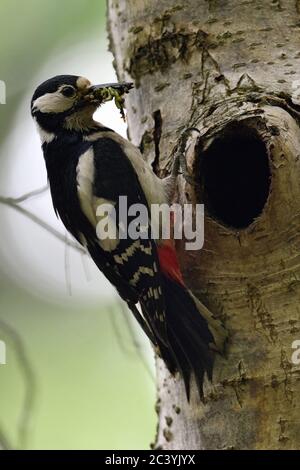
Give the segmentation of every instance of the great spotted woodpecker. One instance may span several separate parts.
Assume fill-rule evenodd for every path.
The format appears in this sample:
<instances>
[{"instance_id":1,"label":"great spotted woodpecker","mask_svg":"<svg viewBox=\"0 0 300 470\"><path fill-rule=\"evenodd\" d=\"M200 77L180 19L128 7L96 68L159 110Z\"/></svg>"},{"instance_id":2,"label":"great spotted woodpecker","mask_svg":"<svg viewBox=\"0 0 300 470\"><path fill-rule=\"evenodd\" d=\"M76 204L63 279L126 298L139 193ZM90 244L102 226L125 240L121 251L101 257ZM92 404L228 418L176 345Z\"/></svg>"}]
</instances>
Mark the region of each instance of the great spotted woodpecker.
<instances>
[{"instance_id":1,"label":"great spotted woodpecker","mask_svg":"<svg viewBox=\"0 0 300 470\"><path fill-rule=\"evenodd\" d=\"M172 374L179 372L183 378L189 400L191 375L194 374L201 398L203 395L203 381L205 373L211 380L215 351L222 351L226 334L223 328L210 312L185 286L179 266L173 240L154 240L151 236L134 239L130 237L100 239L97 235L98 208L107 203L117 208L120 196L126 196L128 205L143 203L149 211L150 205L169 203L169 187L176 184L177 162L171 175L166 181L159 179L145 161L137 148L112 130L95 121L92 116L103 100L97 92L101 86L94 86L84 77L65 75L52 78L43 83L36 89L31 102L31 112L39 131L51 192L54 209L67 229L87 250L97 266L115 287L122 299L126 302ZM113 89L123 88L127 92L131 86L108 84ZM159 222L152 219L151 224ZM139 302L141 311L136 307Z\"/></svg>"}]
</instances>

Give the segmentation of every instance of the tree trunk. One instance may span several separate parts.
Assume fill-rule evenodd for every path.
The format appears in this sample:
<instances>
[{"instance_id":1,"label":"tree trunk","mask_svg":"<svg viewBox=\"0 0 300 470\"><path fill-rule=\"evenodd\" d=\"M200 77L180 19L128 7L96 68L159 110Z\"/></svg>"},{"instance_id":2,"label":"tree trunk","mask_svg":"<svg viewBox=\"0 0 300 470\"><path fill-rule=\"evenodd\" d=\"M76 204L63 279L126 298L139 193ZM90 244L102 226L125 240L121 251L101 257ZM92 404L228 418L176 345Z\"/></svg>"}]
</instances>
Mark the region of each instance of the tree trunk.
<instances>
[{"instance_id":1,"label":"tree trunk","mask_svg":"<svg viewBox=\"0 0 300 470\"><path fill-rule=\"evenodd\" d=\"M292 362L292 343L300 337L300 128L300 82L295 81L300 70L300 0L249 1L231 0L109 0L108 22L111 47L119 80L134 80L136 88L130 93L127 103L130 140L138 146L160 176L164 178L170 169L176 143L185 128L193 126L199 128L200 134L192 133L187 152L188 166L198 185L192 187L180 177L178 196L180 202L205 203L205 244L201 252L183 251L183 243L178 248L186 282L203 303L218 317L223 320L229 333L226 357L216 357L213 383L205 382L205 402L201 403L193 386L191 402L187 403L182 381L169 375L161 361L157 363L158 381L158 398L157 405L159 424L155 447L170 449L300 449L300 367Z\"/></svg>"}]
</instances>

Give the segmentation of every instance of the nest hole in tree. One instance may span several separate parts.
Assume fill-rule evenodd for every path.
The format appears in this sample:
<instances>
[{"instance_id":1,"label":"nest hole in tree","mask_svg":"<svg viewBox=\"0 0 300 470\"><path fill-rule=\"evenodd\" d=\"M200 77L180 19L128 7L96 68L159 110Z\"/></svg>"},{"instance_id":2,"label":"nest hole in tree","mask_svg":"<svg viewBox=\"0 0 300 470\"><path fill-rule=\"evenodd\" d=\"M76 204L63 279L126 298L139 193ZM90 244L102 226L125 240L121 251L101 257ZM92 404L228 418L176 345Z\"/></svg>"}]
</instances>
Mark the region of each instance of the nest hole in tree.
<instances>
[{"instance_id":1,"label":"nest hole in tree","mask_svg":"<svg viewBox=\"0 0 300 470\"><path fill-rule=\"evenodd\" d=\"M270 190L271 174L267 149L265 144L256 129L240 122L233 122L225 127L223 131L216 137L205 151L201 150L201 143L199 146L195 169L196 177L200 183L200 198L205 207L206 213L222 224L237 229L247 228L262 212L267 201Z\"/></svg>"}]
</instances>

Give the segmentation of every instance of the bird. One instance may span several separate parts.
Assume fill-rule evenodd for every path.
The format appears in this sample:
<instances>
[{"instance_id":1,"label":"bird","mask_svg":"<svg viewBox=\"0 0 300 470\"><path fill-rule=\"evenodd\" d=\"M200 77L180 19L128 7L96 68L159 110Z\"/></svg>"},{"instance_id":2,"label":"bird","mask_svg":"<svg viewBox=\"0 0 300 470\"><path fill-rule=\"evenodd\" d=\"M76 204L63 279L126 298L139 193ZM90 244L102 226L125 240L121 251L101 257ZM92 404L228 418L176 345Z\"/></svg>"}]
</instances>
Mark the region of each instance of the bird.
<instances>
[{"instance_id":1,"label":"bird","mask_svg":"<svg viewBox=\"0 0 300 470\"><path fill-rule=\"evenodd\" d=\"M129 92L133 84L113 84L93 85L86 77L71 75L59 75L45 81L35 89L31 102L31 113L40 136L54 210L68 231L87 251L95 264L117 290L150 340L158 356L162 359L173 376L180 375L184 382L187 399L190 400L191 381L193 376L202 401L204 376L211 380L216 352L222 354L227 335L223 325L192 293L185 284L178 260L174 239L153 239L149 233L149 226L159 225L159 220L150 220L148 229L137 223L137 237L124 236L124 221L114 215L109 220L116 229L117 236L98 237L97 226L103 219L102 209L108 207L117 210L120 205L120 198L125 197L130 208L137 204L144 206L150 219L150 209L153 204L170 204L170 193L174 192L178 171L178 161L174 162L172 173L166 178L162 179L157 176L150 165L146 162L138 148L113 130L94 120L94 113L104 100L101 91L109 88L118 94ZM129 224L134 222L134 216L127 215Z\"/></svg>"}]
</instances>

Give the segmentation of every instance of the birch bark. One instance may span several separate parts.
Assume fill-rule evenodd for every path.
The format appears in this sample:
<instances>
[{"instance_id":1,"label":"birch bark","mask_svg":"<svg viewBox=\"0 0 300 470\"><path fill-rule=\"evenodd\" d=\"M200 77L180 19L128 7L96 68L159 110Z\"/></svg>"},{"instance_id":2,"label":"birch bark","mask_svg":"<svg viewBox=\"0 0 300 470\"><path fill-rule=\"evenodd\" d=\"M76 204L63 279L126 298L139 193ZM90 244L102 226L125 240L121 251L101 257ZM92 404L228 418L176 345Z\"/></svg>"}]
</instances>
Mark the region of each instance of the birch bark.
<instances>
[{"instance_id":1,"label":"birch bark","mask_svg":"<svg viewBox=\"0 0 300 470\"><path fill-rule=\"evenodd\" d=\"M189 140L187 157L190 170L198 184L195 189L181 179L177 198L182 202L205 203L205 247L199 252L186 252L179 246L181 264L187 283L198 297L225 323L229 336L226 357L216 359L213 384L205 383L205 403L200 403L194 390L190 405L186 401L182 382L169 376L163 364L158 360L158 430L155 447L169 449L300 449L300 367L292 362L292 343L300 337L300 81L300 0L247 0L108 0L108 24L110 43L119 80L133 80L136 87L127 100L129 136L153 165L154 170L162 177L168 174L178 139L185 128L192 126L199 128L200 134L193 133Z\"/></svg>"}]
</instances>

